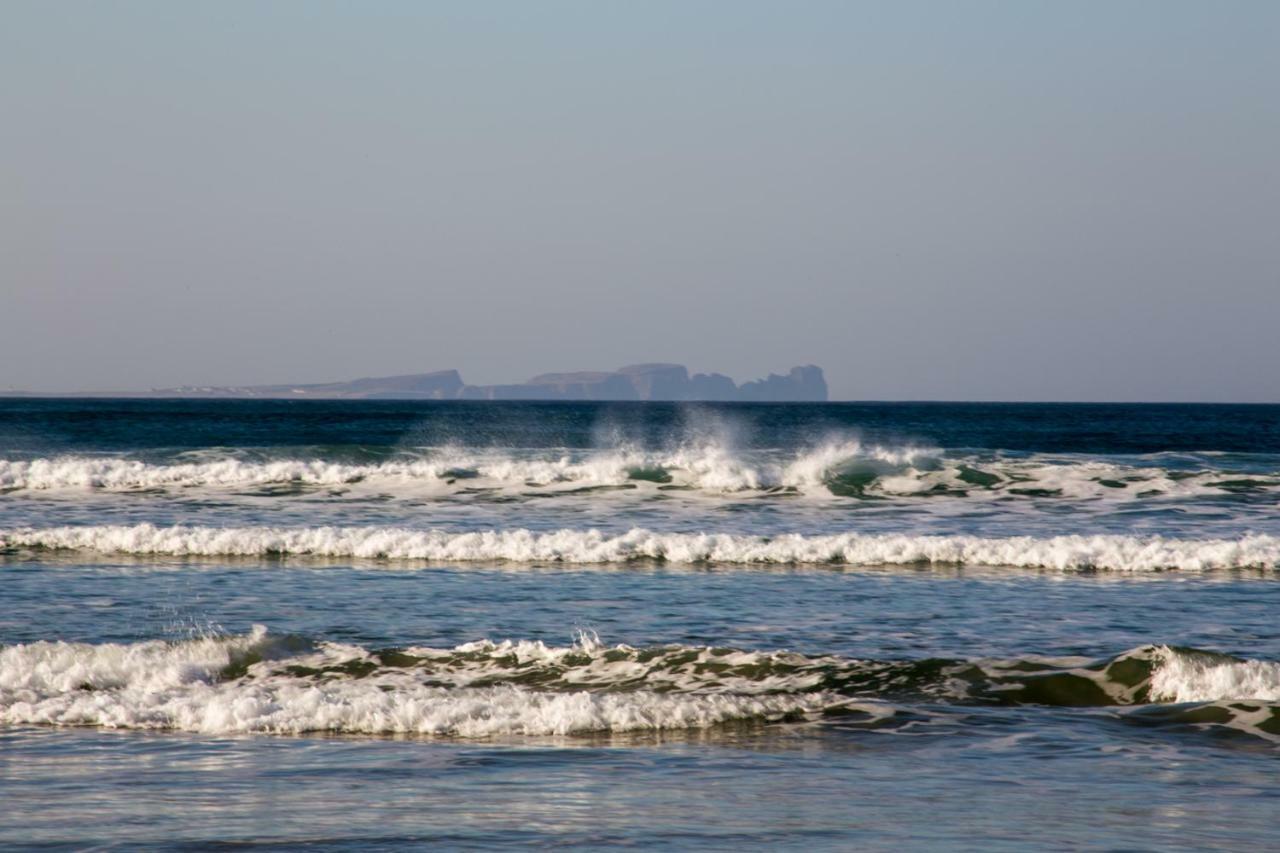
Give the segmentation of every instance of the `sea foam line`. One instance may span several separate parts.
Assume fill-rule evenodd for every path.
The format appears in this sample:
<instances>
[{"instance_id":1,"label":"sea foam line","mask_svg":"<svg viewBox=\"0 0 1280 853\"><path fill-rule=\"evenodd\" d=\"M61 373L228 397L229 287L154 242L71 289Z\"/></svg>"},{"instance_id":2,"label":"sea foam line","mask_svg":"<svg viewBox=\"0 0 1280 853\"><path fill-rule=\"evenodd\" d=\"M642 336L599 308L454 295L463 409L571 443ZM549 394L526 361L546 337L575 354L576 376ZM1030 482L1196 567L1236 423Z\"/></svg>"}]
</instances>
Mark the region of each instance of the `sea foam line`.
<instances>
[{"instance_id":1,"label":"sea foam line","mask_svg":"<svg viewBox=\"0 0 1280 853\"><path fill-rule=\"evenodd\" d=\"M644 689L622 692L589 690L590 685L556 691L529 689L514 685L468 686L466 671L447 684L427 683L412 669L390 667L371 676L312 678L288 669L290 663L315 665L369 659L367 650L324 643L291 651L275 642L259 626L251 635L223 638L204 638L176 644L153 640L130 644L43 642L0 648L0 724L84 725L136 729L171 729L211 733L297 733L319 731L358 733L404 733L466 737L502 735L548 735L704 728L738 720L772 720L820 709L835 698L818 695L768 695L766 682L749 695L719 692L670 694ZM490 670L515 656L524 661L559 661L570 655L599 656L606 650L596 646L553 648L530 642L494 644L481 642L446 650L405 650L448 660L459 655L479 658L469 674L473 679L496 674ZM227 680L227 667L258 659L237 676ZM601 662L600 674L609 675L608 662Z\"/></svg>"},{"instance_id":2,"label":"sea foam line","mask_svg":"<svg viewBox=\"0 0 1280 853\"><path fill-rule=\"evenodd\" d=\"M668 533L636 528L620 534L593 529L539 532L521 528L472 532L384 527L317 527L313 528L162 526L134 525L31 527L0 530L0 550L37 549L162 556L295 556L446 562L549 562L575 564L605 564L647 560L679 563L774 564L824 564L848 566L957 565L1135 572L1167 570L1280 569L1280 537L1253 534L1236 539L1183 539L1113 535L993 538L972 536L862 534L753 536L722 533Z\"/></svg>"},{"instance_id":3,"label":"sea foam line","mask_svg":"<svg viewBox=\"0 0 1280 853\"><path fill-rule=\"evenodd\" d=\"M82 725L220 733L273 732L409 733L470 737L704 728L732 721L774 722L811 718L839 708L843 718L855 710L883 723L895 714L885 700L940 696L931 689L940 674L914 672L911 661L875 661L679 645L637 649L584 637L572 646L548 646L538 641L480 641L449 648L374 649L274 634L257 625L251 634L166 641L91 644L54 640L0 647L0 724ZM940 679L958 686L948 701L1114 706L1172 703L1218 703L1214 716L1182 719L1199 726L1211 721L1274 741L1280 690L1280 663L1163 646L1143 646L1102 661L1029 657L998 661L933 659L945 666ZM1047 679L1057 679L1062 691L1028 690Z\"/></svg>"},{"instance_id":4,"label":"sea foam line","mask_svg":"<svg viewBox=\"0 0 1280 853\"><path fill-rule=\"evenodd\" d=\"M154 464L135 459L69 456L23 460L0 459L0 491L47 491L66 497L85 492L226 490L287 486L305 489L369 490L406 496L447 495L476 489L555 490L594 486L623 485L652 489L663 483L711 494L780 489L818 496L867 496L898 498L982 495L997 497L1055 497L1108 500L1274 492L1280 485L1276 472L1248 474L1218 470L1179 471L1100 460L1067 460L1050 458L992 459L949 457L937 449L865 445L857 441L842 441L798 451L738 451L712 444L657 452L623 448L588 452L551 449L535 454L437 449L417 456L366 464L350 464L314 458L255 461L227 458Z\"/></svg>"},{"instance_id":5,"label":"sea foam line","mask_svg":"<svg viewBox=\"0 0 1280 853\"><path fill-rule=\"evenodd\" d=\"M615 485L630 482L638 469L709 491L734 491L786 487L822 487L830 468L855 461L896 468L941 451L867 446L855 441L844 441L769 459L745 458L720 445L685 447L663 452L621 448L589 452L549 449L537 456L513 455L501 452L474 453L452 448L437 449L427 455L365 464L349 464L314 458L254 461L232 458L155 464L127 458L69 456L23 460L0 459L0 490L80 490L123 491L160 488L234 488L289 484L319 487L343 487L371 481L383 488L444 487L458 479L472 485L479 480L496 486Z\"/></svg>"}]
</instances>

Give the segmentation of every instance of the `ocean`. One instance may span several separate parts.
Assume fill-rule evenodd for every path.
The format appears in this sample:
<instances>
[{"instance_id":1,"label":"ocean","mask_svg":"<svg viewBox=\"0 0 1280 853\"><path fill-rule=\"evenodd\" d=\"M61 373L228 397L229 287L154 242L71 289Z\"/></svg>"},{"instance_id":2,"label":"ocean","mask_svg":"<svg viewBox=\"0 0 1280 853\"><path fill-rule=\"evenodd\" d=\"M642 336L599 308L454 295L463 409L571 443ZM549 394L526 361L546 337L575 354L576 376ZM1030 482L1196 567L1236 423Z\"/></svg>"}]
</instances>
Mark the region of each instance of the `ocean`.
<instances>
[{"instance_id":1,"label":"ocean","mask_svg":"<svg viewBox=\"0 0 1280 853\"><path fill-rule=\"evenodd\" d=\"M15 849L202 849L215 845L348 850L508 846L820 849L1262 849L1280 842L1280 406L906 403L723 404L215 400L0 399L0 846Z\"/></svg>"}]
</instances>

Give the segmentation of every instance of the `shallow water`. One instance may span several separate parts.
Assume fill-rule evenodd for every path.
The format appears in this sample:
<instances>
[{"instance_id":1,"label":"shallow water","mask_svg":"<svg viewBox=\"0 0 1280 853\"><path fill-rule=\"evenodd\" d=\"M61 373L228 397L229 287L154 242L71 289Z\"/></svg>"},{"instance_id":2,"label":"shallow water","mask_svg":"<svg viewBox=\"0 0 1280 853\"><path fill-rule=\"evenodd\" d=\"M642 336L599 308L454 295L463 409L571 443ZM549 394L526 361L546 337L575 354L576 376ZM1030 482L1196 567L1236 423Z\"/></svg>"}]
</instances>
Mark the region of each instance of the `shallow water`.
<instances>
[{"instance_id":1,"label":"shallow water","mask_svg":"<svg viewBox=\"0 0 1280 853\"><path fill-rule=\"evenodd\" d=\"M349 849L513 844L1025 849L1029 844L1104 849L1192 846L1230 849L1273 845L1280 730L1279 550L1280 407L1028 406L700 406L341 404L0 401L0 845L168 847L223 841ZM1141 489L1098 484L1111 476L1140 478Z\"/></svg>"}]
</instances>

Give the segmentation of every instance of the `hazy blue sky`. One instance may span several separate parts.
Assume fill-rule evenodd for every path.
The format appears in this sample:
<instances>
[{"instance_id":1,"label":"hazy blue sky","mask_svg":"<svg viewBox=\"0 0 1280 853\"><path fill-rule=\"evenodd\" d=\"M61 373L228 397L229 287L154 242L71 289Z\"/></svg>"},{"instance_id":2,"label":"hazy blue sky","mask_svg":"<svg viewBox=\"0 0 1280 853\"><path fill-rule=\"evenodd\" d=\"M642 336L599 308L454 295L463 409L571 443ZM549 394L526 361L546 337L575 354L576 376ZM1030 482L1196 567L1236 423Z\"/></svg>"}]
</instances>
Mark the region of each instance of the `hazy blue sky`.
<instances>
[{"instance_id":1,"label":"hazy blue sky","mask_svg":"<svg viewBox=\"0 0 1280 853\"><path fill-rule=\"evenodd\" d=\"M338 379L458 366L469 382L511 381L544 371L670 359L743 379L809 361L825 366L836 398L1280 400L1280 3L1276 2L700 2L69 2L0 1L0 388L86 389Z\"/></svg>"}]
</instances>

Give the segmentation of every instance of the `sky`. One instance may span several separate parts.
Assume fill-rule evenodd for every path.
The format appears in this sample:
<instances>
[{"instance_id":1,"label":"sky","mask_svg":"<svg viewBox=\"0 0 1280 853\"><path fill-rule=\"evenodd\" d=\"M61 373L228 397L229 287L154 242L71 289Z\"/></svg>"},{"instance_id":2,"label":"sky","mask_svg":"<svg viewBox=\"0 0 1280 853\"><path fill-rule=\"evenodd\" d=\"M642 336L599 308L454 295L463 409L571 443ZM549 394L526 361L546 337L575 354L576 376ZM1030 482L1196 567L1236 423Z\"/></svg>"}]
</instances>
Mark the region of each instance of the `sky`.
<instances>
[{"instance_id":1,"label":"sky","mask_svg":"<svg viewBox=\"0 0 1280 853\"><path fill-rule=\"evenodd\" d=\"M517 382L537 373L669 360L743 380L808 362L824 366L834 399L1280 401L1280 2L1148 0L902 2L705 0L486 2L91 2L3 0L0 33L0 388L61 391L335 380L457 367L469 383Z\"/></svg>"}]
</instances>

